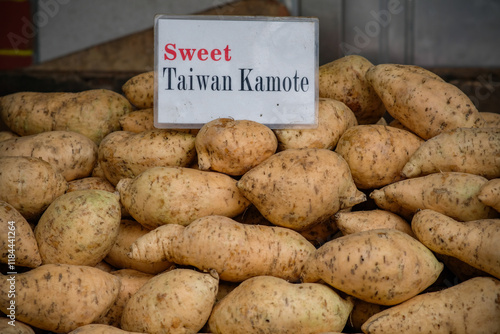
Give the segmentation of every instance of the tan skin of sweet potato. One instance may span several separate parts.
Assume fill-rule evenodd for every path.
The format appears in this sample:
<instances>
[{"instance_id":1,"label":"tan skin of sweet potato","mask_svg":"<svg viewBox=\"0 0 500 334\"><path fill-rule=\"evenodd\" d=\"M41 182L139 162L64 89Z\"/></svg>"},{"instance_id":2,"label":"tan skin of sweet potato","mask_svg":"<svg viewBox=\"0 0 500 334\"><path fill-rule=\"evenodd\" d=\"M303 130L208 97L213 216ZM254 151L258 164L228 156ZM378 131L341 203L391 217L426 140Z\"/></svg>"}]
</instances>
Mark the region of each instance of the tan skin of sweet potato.
<instances>
[{"instance_id":1,"label":"tan skin of sweet potato","mask_svg":"<svg viewBox=\"0 0 500 334\"><path fill-rule=\"evenodd\" d=\"M339 154L325 149L289 149L275 154L242 176L236 185L246 197L252 202L267 220L276 225L290 228L299 231L304 230L327 219L340 210L351 207L366 200L365 195L357 189L353 181L348 164Z\"/></svg>"},{"instance_id":2,"label":"tan skin of sweet potato","mask_svg":"<svg viewBox=\"0 0 500 334\"><path fill-rule=\"evenodd\" d=\"M368 334L398 333L413 334L431 333L436 334L455 333L459 334L472 333L499 333L500 323L500 281L494 278L477 277L440 291L422 294L402 303L374 315L365 322L362 327L363 333Z\"/></svg>"},{"instance_id":3,"label":"tan skin of sweet potato","mask_svg":"<svg viewBox=\"0 0 500 334\"><path fill-rule=\"evenodd\" d=\"M500 212L500 178L490 180L483 185L480 189L478 195L478 199L483 203L493 208L498 212Z\"/></svg>"},{"instance_id":4,"label":"tan skin of sweet potato","mask_svg":"<svg viewBox=\"0 0 500 334\"><path fill-rule=\"evenodd\" d=\"M341 230L344 235L351 234L372 229L389 228L394 228L411 236L414 237L414 234L409 223L401 217L389 211L376 209L374 210L370 210L346 212L339 212L335 214L334 221L335 225Z\"/></svg>"},{"instance_id":5,"label":"tan skin of sweet potato","mask_svg":"<svg viewBox=\"0 0 500 334\"><path fill-rule=\"evenodd\" d=\"M95 268L83 266L46 264L24 273L15 275L15 288L16 292L15 307L15 313L16 319L37 328L57 333L66 333L79 327L93 322L108 310L118 295L120 284L119 278ZM0 282L0 310L8 315L8 308L12 299L8 297L10 282L6 280L12 276L3 276Z\"/></svg>"},{"instance_id":6,"label":"tan skin of sweet potato","mask_svg":"<svg viewBox=\"0 0 500 334\"><path fill-rule=\"evenodd\" d=\"M122 89L126 98L135 106L139 109L153 108L154 104L154 74L153 70L148 72L142 73L131 78L122 86Z\"/></svg>"},{"instance_id":7,"label":"tan skin of sweet potato","mask_svg":"<svg viewBox=\"0 0 500 334\"><path fill-rule=\"evenodd\" d=\"M139 133L143 131L150 130L154 129L154 111L151 107L147 109L135 110L123 116L119 119L120 125L122 130L137 133Z\"/></svg>"},{"instance_id":8,"label":"tan skin of sweet potato","mask_svg":"<svg viewBox=\"0 0 500 334\"><path fill-rule=\"evenodd\" d=\"M14 262L16 266L20 266L32 268L38 267L42 262L36 240L32 228L23 216L12 206L6 202L0 201L0 263L10 263ZM9 242L10 239L14 241Z\"/></svg>"},{"instance_id":9,"label":"tan skin of sweet potato","mask_svg":"<svg viewBox=\"0 0 500 334\"><path fill-rule=\"evenodd\" d=\"M209 328L212 333L237 333L246 334L259 333L288 334L297 333L310 334L331 331L341 331L344 327L353 306L352 301L341 298L334 290L323 284L311 283L294 284L280 278L269 276L259 276L244 281L215 306L209 320Z\"/></svg>"},{"instance_id":10,"label":"tan skin of sweet potato","mask_svg":"<svg viewBox=\"0 0 500 334\"><path fill-rule=\"evenodd\" d=\"M468 96L455 86L423 71L415 71L414 66L394 64L381 64L371 67L366 73L366 78L373 87L383 102L389 114L400 121L405 126L420 137L426 140L433 137L442 132L461 127L484 127L484 120Z\"/></svg>"},{"instance_id":11,"label":"tan skin of sweet potato","mask_svg":"<svg viewBox=\"0 0 500 334\"><path fill-rule=\"evenodd\" d=\"M240 282L248 278L261 275L269 275L283 278L292 281L297 281L304 265L310 254L315 250L314 246L296 231L276 226L249 225L238 223L229 218L221 216L205 216L194 221L186 227L172 224L165 225L154 230L137 240L131 247L130 256L134 259L148 261L166 260L181 265L189 265L194 266L201 270L216 269L222 281Z\"/></svg>"},{"instance_id":12,"label":"tan skin of sweet potato","mask_svg":"<svg viewBox=\"0 0 500 334\"><path fill-rule=\"evenodd\" d=\"M120 324L123 311L126 304L139 289L152 278L155 276L153 275L130 269L123 269L111 272L111 274L119 278L121 283L120 286L120 290L114 303L110 308L107 313L95 321L96 324L101 324L120 327Z\"/></svg>"},{"instance_id":13,"label":"tan skin of sweet potato","mask_svg":"<svg viewBox=\"0 0 500 334\"><path fill-rule=\"evenodd\" d=\"M81 190L62 195L53 201L42 215L35 228L35 233L43 263L59 263L94 266L102 261L114 244L117 237L121 218L121 212L118 194L100 190Z\"/></svg>"},{"instance_id":14,"label":"tan skin of sweet potato","mask_svg":"<svg viewBox=\"0 0 500 334\"><path fill-rule=\"evenodd\" d=\"M35 334L34 330L29 326L23 323L16 319L16 321L14 322L8 318L4 317L3 317L1 318L0 319L0 332L3 334ZM13 322L15 325L14 327L12 324Z\"/></svg>"},{"instance_id":15,"label":"tan skin of sweet potato","mask_svg":"<svg viewBox=\"0 0 500 334\"><path fill-rule=\"evenodd\" d=\"M365 78L366 71L374 65L371 62L362 56L356 55L349 55L330 62L319 67L319 97L335 99L344 103L353 111L359 124L372 124L377 122L385 112L385 107L377 94Z\"/></svg>"},{"instance_id":16,"label":"tan skin of sweet potato","mask_svg":"<svg viewBox=\"0 0 500 334\"><path fill-rule=\"evenodd\" d=\"M309 148L334 149L341 135L349 128L358 124L357 120L353 112L342 102L332 99L320 98L318 102L318 124L316 128L310 129L275 129L274 131L278 140L278 151L292 148L296 149L301 148Z\"/></svg>"},{"instance_id":17,"label":"tan skin of sweet potato","mask_svg":"<svg viewBox=\"0 0 500 334\"><path fill-rule=\"evenodd\" d=\"M434 252L454 257L474 267L490 274L500 279L500 245L498 241L500 238L500 219L486 219L464 222L460 222L433 210L421 210L415 214L412 220L412 228L418 239L425 245Z\"/></svg>"},{"instance_id":18,"label":"tan skin of sweet potato","mask_svg":"<svg viewBox=\"0 0 500 334\"><path fill-rule=\"evenodd\" d=\"M235 120L227 118L219 118L204 124L197 135L195 144L198 160L198 166L200 170L211 170L235 176L242 175L275 153L277 149L278 143L277 139L273 131L265 125L249 120Z\"/></svg>"},{"instance_id":19,"label":"tan skin of sweet potato","mask_svg":"<svg viewBox=\"0 0 500 334\"><path fill-rule=\"evenodd\" d=\"M149 333L196 333L201 330L208 319L212 310L217 293L219 279L216 272L204 273L189 269L175 269L170 271L157 275L144 284L131 298L127 303L124 309L121 322L121 328L125 330Z\"/></svg>"},{"instance_id":20,"label":"tan skin of sweet potato","mask_svg":"<svg viewBox=\"0 0 500 334\"><path fill-rule=\"evenodd\" d=\"M190 134L171 130L155 129L135 134L135 133L123 131L115 131L104 138L99 147L98 156L98 161L108 181L115 185L123 178L132 178L149 168L161 166L161 167L174 166L186 167L194 160L196 155L195 142L195 136Z\"/></svg>"},{"instance_id":21,"label":"tan skin of sweet potato","mask_svg":"<svg viewBox=\"0 0 500 334\"><path fill-rule=\"evenodd\" d=\"M412 155L404 166L401 173L405 177L409 178L439 172L461 172L479 175L490 179L500 177L500 128L459 128L443 132L422 144Z\"/></svg>"},{"instance_id":22,"label":"tan skin of sweet potato","mask_svg":"<svg viewBox=\"0 0 500 334\"><path fill-rule=\"evenodd\" d=\"M20 136L10 131L0 131L0 142L6 140L14 138L18 138Z\"/></svg>"},{"instance_id":23,"label":"tan skin of sweet potato","mask_svg":"<svg viewBox=\"0 0 500 334\"><path fill-rule=\"evenodd\" d=\"M352 234L335 239L326 243L314 252L302 271L301 278L302 282L317 282L322 280L333 287L359 299L372 303L383 305L395 305L411 298L420 293L435 282L443 269L443 264L438 261L429 249L415 239L400 231L393 229L377 229Z\"/></svg>"},{"instance_id":24,"label":"tan skin of sweet potato","mask_svg":"<svg viewBox=\"0 0 500 334\"><path fill-rule=\"evenodd\" d=\"M435 173L410 179L399 181L376 190L369 194L379 208L393 212L409 220L418 209L432 209L439 212L461 221L466 221L490 218L495 218L499 215L494 209L483 204L478 198L478 194L481 187L488 181L486 178L473 174L453 172L445 172L441 173Z\"/></svg>"},{"instance_id":25,"label":"tan skin of sweet potato","mask_svg":"<svg viewBox=\"0 0 500 334\"><path fill-rule=\"evenodd\" d=\"M97 160L97 153L98 147L94 142L84 135L70 131L49 131L43 133L6 140L0 142L0 157L5 156L25 156L39 158L48 162L69 181L86 177L91 174Z\"/></svg>"},{"instance_id":26,"label":"tan skin of sweet potato","mask_svg":"<svg viewBox=\"0 0 500 334\"><path fill-rule=\"evenodd\" d=\"M388 308L387 306L366 302L359 299L353 298L353 303L354 305L348 321L347 323L347 327L354 331L361 333L361 327L366 321L369 318L373 315L382 311Z\"/></svg>"},{"instance_id":27,"label":"tan skin of sweet potato","mask_svg":"<svg viewBox=\"0 0 500 334\"><path fill-rule=\"evenodd\" d=\"M49 163L37 158L25 157L0 157L0 199L10 204L24 216L28 220L38 219L42 213L54 199L63 194L68 189L68 183L63 176L52 167Z\"/></svg>"},{"instance_id":28,"label":"tan skin of sweet potato","mask_svg":"<svg viewBox=\"0 0 500 334\"><path fill-rule=\"evenodd\" d=\"M480 112L480 114L484 120L485 122L484 128L485 127L500 128L500 113L490 112Z\"/></svg>"},{"instance_id":29,"label":"tan skin of sweet potato","mask_svg":"<svg viewBox=\"0 0 500 334\"><path fill-rule=\"evenodd\" d=\"M236 180L225 174L180 167L156 167L148 169L133 179L121 179L116 188L120 194L122 204L135 220L148 229L152 229L165 224L176 224L187 225L198 218L209 215L221 215L229 217L233 217L243 212L250 204L237 187Z\"/></svg>"},{"instance_id":30,"label":"tan skin of sweet potato","mask_svg":"<svg viewBox=\"0 0 500 334\"><path fill-rule=\"evenodd\" d=\"M132 110L132 106L125 97L112 91L104 89L97 89L74 93L53 92L49 93L21 92L4 96L0 101L0 115L5 124L14 132L22 136L31 135L43 132L58 130L72 131L83 134L98 144L109 132L120 130L119 118Z\"/></svg>"},{"instance_id":31,"label":"tan skin of sweet potato","mask_svg":"<svg viewBox=\"0 0 500 334\"><path fill-rule=\"evenodd\" d=\"M361 189L371 189L378 188L402 179L401 170L411 156L420 146L424 141L410 132L392 127L380 125L359 125L347 129L339 140L336 147L335 152L339 154L346 160L349 165L353 179L357 187Z\"/></svg>"},{"instance_id":32,"label":"tan skin of sweet potato","mask_svg":"<svg viewBox=\"0 0 500 334\"><path fill-rule=\"evenodd\" d=\"M106 325L100 324L91 324L83 326L82 326L74 330L67 334L139 334L139 332L132 332L123 330L115 326Z\"/></svg>"},{"instance_id":33,"label":"tan skin of sweet potato","mask_svg":"<svg viewBox=\"0 0 500 334\"><path fill-rule=\"evenodd\" d=\"M150 231L142 226L142 225L132 220L122 220L120 224L116 240L113 246L107 254L104 260L110 264L117 268L131 269L151 274L157 274L169 268L173 263L166 261L138 261L130 258L128 255L131 246L136 240Z\"/></svg>"},{"instance_id":34,"label":"tan skin of sweet potato","mask_svg":"<svg viewBox=\"0 0 500 334\"><path fill-rule=\"evenodd\" d=\"M69 182L67 192L82 190L87 190L92 189L109 191L110 192L114 192L115 190L114 186L108 181L104 178L98 177L87 177L82 179L74 180Z\"/></svg>"}]
</instances>

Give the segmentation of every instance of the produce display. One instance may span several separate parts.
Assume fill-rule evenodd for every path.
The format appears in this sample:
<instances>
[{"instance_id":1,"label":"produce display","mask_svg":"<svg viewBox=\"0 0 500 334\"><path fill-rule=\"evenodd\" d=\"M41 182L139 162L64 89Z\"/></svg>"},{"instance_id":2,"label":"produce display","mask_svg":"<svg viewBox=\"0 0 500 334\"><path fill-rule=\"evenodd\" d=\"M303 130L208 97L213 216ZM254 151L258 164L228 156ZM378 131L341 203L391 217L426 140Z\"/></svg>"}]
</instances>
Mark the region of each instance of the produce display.
<instances>
[{"instance_id":1,"label":"produce display","mask_svg":"<svg viewBox=\"0 0 500 334\"><path fill-rule=\"evenodd\" d=\"M500 114L480 112L463 91L426 69L414 65L386 64L374 65L361 56L347 56L319 67L318 127L305 129L274 129L247 119L218 118L197 129L158 129L154 127L154 75L150 71L130 78L118 93L102 89L73 93L18 92L0 98L0 118L10 130L0 132L0 264L3 273L0 283L0 333L14 328L23 333L283 333L500 333Z\"/></svg>"}]
</instances>

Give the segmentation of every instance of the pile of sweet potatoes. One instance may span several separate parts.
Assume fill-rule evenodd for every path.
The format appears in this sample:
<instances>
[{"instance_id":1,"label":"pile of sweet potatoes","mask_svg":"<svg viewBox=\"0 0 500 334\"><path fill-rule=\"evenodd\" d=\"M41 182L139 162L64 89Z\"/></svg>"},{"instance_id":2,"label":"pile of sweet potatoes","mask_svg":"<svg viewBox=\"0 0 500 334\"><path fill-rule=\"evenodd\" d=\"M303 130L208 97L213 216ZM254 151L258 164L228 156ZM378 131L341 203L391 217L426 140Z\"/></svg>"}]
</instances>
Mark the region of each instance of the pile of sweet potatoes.
<instances>
[{"instance_id":1,"label":"pile of sweet potatoes","mask_svg":"<svg viewBox=\"0 0 500 334\"><path fill-rule=\"evenodd\" d=\"M73 93L16 93L0 98L0 117L11 131L0 132L0 250L3 276L0 282L0 333L16 326L19 334L46 331L56 333L471 333L500 333L500 114L481 113L461 90L427 70L416 66L389 64L374 65L361 56L348 56L319 67L318 127L274 130L250 120L216 119L195 130L155 129L153 121L153 76L150 71L129 79L120 93L102 90Z\"/></svg>"}]
</instances>

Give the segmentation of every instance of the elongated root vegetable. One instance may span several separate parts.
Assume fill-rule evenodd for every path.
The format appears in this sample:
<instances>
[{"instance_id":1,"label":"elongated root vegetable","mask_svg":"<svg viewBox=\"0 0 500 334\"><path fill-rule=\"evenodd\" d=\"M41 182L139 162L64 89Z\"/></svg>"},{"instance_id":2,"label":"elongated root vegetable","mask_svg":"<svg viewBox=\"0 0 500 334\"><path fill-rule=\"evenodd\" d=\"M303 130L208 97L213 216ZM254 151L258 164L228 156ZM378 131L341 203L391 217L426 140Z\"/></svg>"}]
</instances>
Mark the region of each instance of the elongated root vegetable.
<instances>
[{"instance_id":1,"label":"elongated root vegetable","mask_svg":"<svg viewBox=\"0 0 500 334\"><path fill-rule=\"evenodd\" d=\"M46 264L24 273L11 276L2 276L0 282L0 310L6 314L10 314L11 298L9 294L10 286L14 284L16 293L15 314L16 319L38 328L57 333L66 333L79 327L93 322L108 310L118 295L120 284L120 279L99 269L86 266Z\"/></svg>"},{"instance_id":2,"label":"elongated root vegetable","mask_svg":"<svg viewBox=\"0 0 500 334\"><path fill-rule=\"evenodd\" d=\"M245 197L249 199L268 221L276 225L290 228L298 231L303 230L327 219L340 210L351 207L366 200L366 196L355 187L348 164L339 154L325 149L289 149L273 155L262 163L243 175L237 183L237 187L241 190Z\"/></svg>"},{"instance_id":3,"label":"elongated root vegetable","mask_svg":"<svg viewBox=\"0 0 500 334\"><path fill-rule=\"evenodd\" d=\"M209 215L221 215L231 217L236 216L245 210L250 204L236 186L236 180L225 174L180 167L154 167L143 172L133 179L121 179L116 188L120 194L122 204L132 217L148 229L153 229L162 225L171 223L183 225L187 225L198 218Z\"/></svg>"},{"instance_id":4,"label":"elongated root vegetable","mask_svg":"<svg viewBox=\"0 0 500 334\"><path fill-rule=\"evenodd\" d=\"M484 126L484 120L468 96L455 86L446 82L425 70L415 70L415 66L392 64L382 64L371 67L366 73L366 78L373 87L383 102L388 111L394 118L399 120L402 124L420 137L426 140L435 136L442 132L461 127L480 127Z\"/></svg>"},{"instance_id":5,"label":"elongated root vegetable","mask_svg":"<svg viewBox=\"0 0 500 334\"><path fill-rule=\"evenodd\" d=\"M324 98L320 98L318 102L318 127L311 129L275 129L274 132L278 140L278 146L279 152L286 149L313 148L326 149L333 150L343 133L350 127L358 125L357 119L351 109L342 102L332 99Z\"/></svg>"},{"instance_id":6,"label":"elongated root vegetable","mask_svg":"<svg viewBox=\"0 0 500 334\"><path fill-rule=\"evenodd\" d=\"M14 132L22 136L57 130L66 130L80 133L88 137L98 144L109 132L120 130L119 118L132 110L132 106L125 97L115 92L104 89L96 89L75 93L46 93L24 92L16 93L5 96L0 100L0 115L5 124Z\"/></svg>"},{"instance_id":7,"label":"elongated root vegetable","mask_svg":"<svg viewBox=\"0 0 500 334\"><path fill-rule=\"evenodd\" d=\"M479 191L478 196L479 200L486 205L492 207L498 212L500 212L500 178L490 180L483 185Z\"/></svg>"},{"instance_id":8,"label":"elongated root vegetable","mask_svg":"<svg viewBox=\"0 0 500 334\"><path fill-rule=\"evenodd\" d=\"M186 167L193 161L196 155L195 142L195 136L190 134L172 130L154 129L137 133L133 133L125 131L115 131L104 138L99 146L98 161L107 179L115 186L122 178L132 178L138 175L147 169L154 167L160 167L175 166Z\"/></svg>"},{"instance_id":9,"label":"elongated root vegetable","mask_svg":"<svg viewBox=\"0 0 500 334\"><path fill-rule=\"evenodd\" d=\"M353 179L357 187L361 189L373 189L404 179L401 175L401 171L411 155L419 148L423 140L410 132L392 127L380 125L360 125L349 128L339 140L334 151L339 154L346 160L349 165Z\"/></svg>"},{"instance_id":10,"label":"elongated root vegetable","mask_svg":"<svg viewBox=\"0 0 500 334\"><path fill-rule=\"evenodd\" d=\"M430 333L436 334L459 333L499 333L500 325L500 280L488 277L476 277L444 290L422 294L411 299L399 305L394 306L372 316L362 326L363 333L370 334L399 333L411 334Z\"/></svg>"},{"instance_id":11,"label":"elongated root vegetable","mask_svg":"<svg viewBox=\"0 0 500 334\"><path fill-rule=\"evenodd\" d=\"M216 272L202 273L189 269L176 269L157 275L144 284L132 297L127 303L123 311L121 323L121 329L154 334L157 333L169 333L173 334L180 333L198 333L202 328L210 316L217 294L219 279Z\"/></svg>"},{"instance_id":12,"label":"elongated root vegetable","mask_svg":"<svg viewBox=\"0 0 500 334\"><path fill-rule=\"evenodd\" d=\"M380 98L365 77L366 73L373 65L370 61L363 57L358 55L349 55L323 65L319 67L319 96L323 98L331 98L343 102L353 111L359 124L372 124L378 121L382 117L385 112L385 108Z\"/></svg>"},{"instance_id":13,"label":"elongated root vegetable","mask_svg":"<svg viewBox=\"0 0 500 334\"><path fill-rule=\"evenodd\" d=\"M244 281L215 306L209 320L209 328L212 333L223 334L239 333L244 334L262 333L275 334L297 333L308 334L343 330L353 306L352 301L343 299L329 287L323 284L313 283L294 284L280 278L268 276L259 276Z\"/></svg>"},{"instance_id":14,"label":"elongated root vegetable","mask_svg":"<svg viewBox=\"0 0 500 334\"><path fill-rule=\"evenodd\" d=\"M249 120L235 120L227 118L220 118L209 122L203 125L196 137L196 150L198 158L198 165L201 170L212 170L231 175L242 175L275 153L278 145L277 139L273 131L265 125Z\"/></svg>"},{"instance_id":15,"label":"elongated root vegetable","mask_svg":"<svg viewBox=\"0 0 500 334\"><path fill-rule=\"evenodd\" d=\"M12 206L6 202L0 200L0 263L15 263L16 266L23 266L33 268L37 267L42 264L38 246L32 228L23 216Z\"/></svg>"},{"instance_id":16,"label":"elongated root vegetable","mask_svg":"<svg viewBox=\"0 0 500 334\"><path fill-rule=\"evenodd\" d=\"M418 239L431 250L437 253L452 256L474 267L490 274L500 279L500 219L487 219L464 222L460 222L438 212L431 210L421 210L413 217L411 225Z\"/></svg>"},{"instance_id":17,"label":"elongated root vegetable","mask_svg":"<svg viewBox=\"0 0 500 334\"><path fill-rule=\"evenodd\" d=\"M414 297L435 282L443 269L443 264L436 259L432 252L417 240L404 233L394 229L377 229L352 234L335 239L326 243L314 252L304 268L301 276L302 282L315 282L322 280L333 287L359 299L369 302L382 305L394 305Z\"/></svg>"},{"instance_id":18,"label":"elongated root vegetable","mask_svg":"<svg viewBox=\"0 0 500 334\"><path fill-rule=\"evenodd\" d=\"M222 280L238 282L254 276L267 275L279 277L292 281L297 281L305 263L315 248L312 244L297 232L282 227L242 224L224 216L205 216L194 221L186 227L171 224L160 227L139 238L131 247L130 255L133 259L148 261L166 260L181 265L189 265L194 266L201 270L215 269Z\"/></svg>"},{"instance_id":19,"label":"elongated root vegetable","mask_svg":"<svg viewBox=\"0 0 500 334\"><path fill-rule=\"evenodd\" d=\"M37 158L25 157L0 157L0 199L10 204L24 216L28 220L37 219L55 198L63 194L68 189L68 183L60 172L55 171L53 167L47 162Z\"/></svg>"},{"instance_id":20,"label":"elongated root vegetable","mask_svg":"<svg viewBox=\"0 0 500 334\"><path fill-rule=\"evenodd\" d=\"M121 211L118 195L104 190L81 190L62 195L53 201L43 214L35 228L35 233L43 263L59 263L94 266L103 260L114 244L117 237L120 223Z\"/></svg>"},{"instance_id":21,"label":"elongated root vegetable","mask_svg":"<svg viewBox=\"0 0 500 334\"><path fill-rule=\"evenodd\" d=\"M466 221L497 217L498 215L494 209L482 203L478 198L479 191L484 184L489 181L486 178L473 174L453 172L444 172L442 173L436 173L410 179L399 181L376 190L370 193L370 196L375 202L378 207L398 214L409 220L418 209L431 209L439 212L461 221Z\"/></svg>"},{"instance_id":22,"label":"elongated root vegetable","mask_svg":"<svg viewBox=\"0 0 500 334\"><path fill-rule=\"evenodd\" d=\"M49 131L33 135L16 138L0 142L0 156L23 156L39 158L50 163L53 168L64 176L67 181L83 178L91 174L97 160L97 155L98 147L91 139L81 134L70 131Z\"/></svg>"},{"instance_id":23,"label":"elongated root vegetable","mask_svg":"<svg viewBox=\"0 0 500 334\"><path fill-rule=\"evenodd\" d=\"M405 165L402 171L402 175L408 178L439 172L461 172L479 175L490 179L500 177L500 128L459 128L443 132L422 144L413 154Z\"/></svg>"}]
</instances>

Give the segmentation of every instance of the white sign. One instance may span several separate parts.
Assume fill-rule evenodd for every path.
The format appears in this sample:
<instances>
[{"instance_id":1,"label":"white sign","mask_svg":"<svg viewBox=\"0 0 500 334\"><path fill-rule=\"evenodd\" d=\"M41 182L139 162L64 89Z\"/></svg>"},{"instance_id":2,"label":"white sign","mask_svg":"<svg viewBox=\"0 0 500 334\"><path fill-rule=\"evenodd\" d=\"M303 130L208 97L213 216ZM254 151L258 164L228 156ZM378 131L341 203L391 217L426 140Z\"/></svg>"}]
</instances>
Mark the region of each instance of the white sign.
<instances>
[{"instance_id":1,"label":"white sign","mask_svg":"<svg viewBox=\"0 0 500 334\"><path fill-rule=\"evenodd\" d=\"M317 124L318 76L318 20L314 18L295 18L191 16L174 16L160 15L155 18L155 126L159 128L200 128L203 124L218 118L246 119L258 122L273 128L302 128L313 127Z\"/></svg>"}]
</instances>

